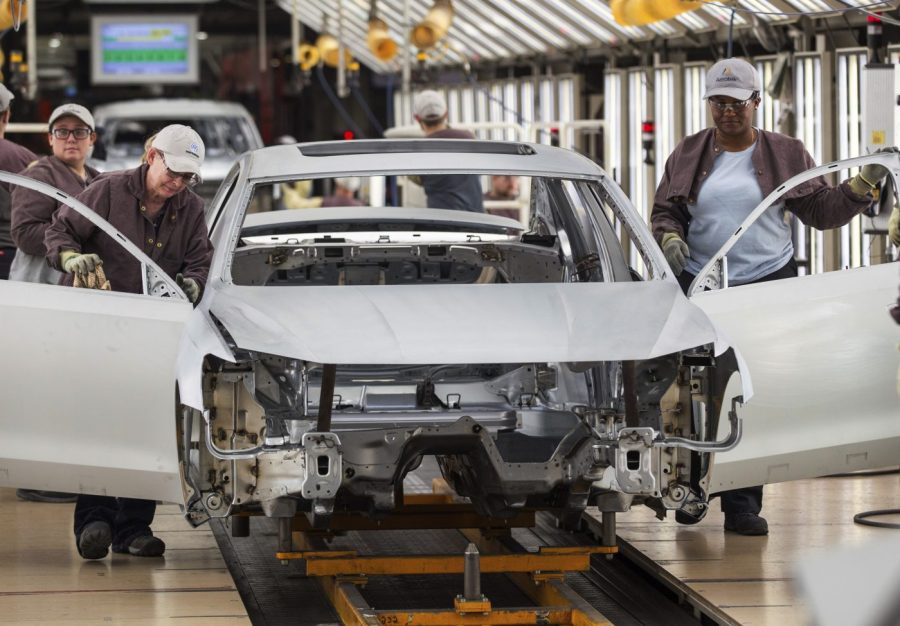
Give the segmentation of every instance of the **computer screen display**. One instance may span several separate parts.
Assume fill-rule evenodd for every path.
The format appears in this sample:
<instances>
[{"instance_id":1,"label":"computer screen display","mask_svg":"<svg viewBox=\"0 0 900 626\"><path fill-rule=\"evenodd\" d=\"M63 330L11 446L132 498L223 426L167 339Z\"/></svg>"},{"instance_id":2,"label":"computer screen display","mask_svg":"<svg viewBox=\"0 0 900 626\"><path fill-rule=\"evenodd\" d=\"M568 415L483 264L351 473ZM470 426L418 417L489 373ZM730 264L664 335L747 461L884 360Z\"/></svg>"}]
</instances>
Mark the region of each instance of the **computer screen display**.
<instances>
[{"instance_id":1,"label":"computer screen display","mask_svg":"<svg viewBox=\"0 0 900 626\"><path fill-rule=\"evenodd\" d=\"M172 16L96 16L92 17L92 83L97 84L197 83L199 78L197 44L197 17L190 15Z\"/></svg>"}]
</instances>

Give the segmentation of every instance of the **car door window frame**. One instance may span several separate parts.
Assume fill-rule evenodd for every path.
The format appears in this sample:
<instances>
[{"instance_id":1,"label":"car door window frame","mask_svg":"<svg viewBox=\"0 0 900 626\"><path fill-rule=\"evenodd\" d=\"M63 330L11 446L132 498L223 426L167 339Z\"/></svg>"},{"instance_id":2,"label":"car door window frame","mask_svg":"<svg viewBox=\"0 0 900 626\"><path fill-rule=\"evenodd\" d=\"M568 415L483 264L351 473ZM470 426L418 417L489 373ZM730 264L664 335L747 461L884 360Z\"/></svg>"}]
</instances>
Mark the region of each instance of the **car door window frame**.
<instances>
[{"instance_id":1,"label":"car door window frame","mask_svg":"<svg viewBox=\"0 0 900 626\"><path fill-rule=\"evenodd\" d=\"M758 204L730 237L700 270L688 290L689 297L701 291L727 288L727 254L752 225L773 205L777 203L790 190L814 178L842 170L869 164L878 164L887 168L893 180L895 202L900 201L898 186L900 182L900 154L893 152L883 152L837 161L807 170L789 179L780 185Z\"/></svg>"},{"instance_id":2,"label":"car door window frame","mask_svg":"<svg viewBox=\"0 0 900 626\"><path fill-rule=\"evenodd\" d=\"M188 301L187 297L174 280L170 277L149 257L123 234L94 211L68 194L48 184L23 176L0 170L0 181L14 185L28 188L48 196L70 207L108 235L120 245L141 264L141 272L144 294L160 297L168 297Z\"/></svg>"}]
</instances>

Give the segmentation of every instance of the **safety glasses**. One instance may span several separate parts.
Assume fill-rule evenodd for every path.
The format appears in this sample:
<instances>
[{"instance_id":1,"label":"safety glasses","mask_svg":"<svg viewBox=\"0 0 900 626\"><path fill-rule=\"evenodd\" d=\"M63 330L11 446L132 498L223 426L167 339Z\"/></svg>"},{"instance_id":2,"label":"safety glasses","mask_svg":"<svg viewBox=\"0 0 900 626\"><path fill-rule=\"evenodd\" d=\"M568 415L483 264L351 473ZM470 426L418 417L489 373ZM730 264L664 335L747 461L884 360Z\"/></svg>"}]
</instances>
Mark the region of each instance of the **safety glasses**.
<instances>
[{"instance_id":1,"label":"safety glasses","mask_svg":"<svg viewBox=\"0 0 900 626\"><path fill-rule=\"evenodd\" d=\"M93 131L88 128L78 128L74 129L60 128L56 128L51 131L51 133L56 139L65 140L71 135L77 140L83 140L89 138Z\"/></svg>"},{"instance_id":2,"label":"safety glasses","mask_svg":"<svg viewBox=\"0 0 900 626\"><path fill-rule=\"evenodd\" d=\"M734 113L738 113L751 106L757 100L756 93L749 98L745 100L727 103L709 99L708 102L713 110L721 113L726 111L730 111Z\"/></svg>"},{"instance_id":3,"label":"safety glasses","mask_svg":"<svg viewBox=\"0 0 900 626\"><path fill-rule=\"evenodd\" d=\"M199 176L193 173L188 173L176 172L168 167L165 157L165 153L159 150L156 150L162 161L166 171L166 175L171 179L181 179L186 186L192 187L197 185L200 180Z\"/></svg>"}]
</instances>

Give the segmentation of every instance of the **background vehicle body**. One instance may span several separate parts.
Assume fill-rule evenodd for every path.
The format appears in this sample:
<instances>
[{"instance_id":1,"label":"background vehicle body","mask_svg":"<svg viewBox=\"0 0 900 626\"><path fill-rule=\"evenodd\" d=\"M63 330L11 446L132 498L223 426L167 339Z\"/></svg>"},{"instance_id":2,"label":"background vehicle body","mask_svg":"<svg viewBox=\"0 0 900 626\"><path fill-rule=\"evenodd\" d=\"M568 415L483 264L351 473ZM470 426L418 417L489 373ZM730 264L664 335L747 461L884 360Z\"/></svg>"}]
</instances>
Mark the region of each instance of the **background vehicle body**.
<instances>
[{"instance_id":1,"label":"background vehicle body","mask_svg":"<svg viewBox=\"0 0 900 626\"><path fill-rule=\"evenodd\" d=\"M145 140L166 125L177 123L191 126L203 139L206 150L202 171L202 183L196 190L207 199L212 197L229 169L242 153L262 147L263 143L253 118L241 104L208 100L180 99L147 99L116 102L97 106L93 112L100 135L101 149L94 152L99 156L88 163L102 172L137 167L143 153Z\"/></svg>"}]
</instances>

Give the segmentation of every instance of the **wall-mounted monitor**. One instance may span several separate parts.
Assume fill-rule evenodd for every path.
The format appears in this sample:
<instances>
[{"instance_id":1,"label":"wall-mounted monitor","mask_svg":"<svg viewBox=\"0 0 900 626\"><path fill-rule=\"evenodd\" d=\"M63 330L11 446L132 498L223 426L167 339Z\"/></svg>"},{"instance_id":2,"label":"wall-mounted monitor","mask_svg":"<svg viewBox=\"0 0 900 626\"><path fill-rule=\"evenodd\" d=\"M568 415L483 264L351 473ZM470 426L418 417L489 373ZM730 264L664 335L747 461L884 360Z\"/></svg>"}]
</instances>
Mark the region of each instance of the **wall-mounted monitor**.
<instances>
[{"instance_id":1,"label":"wall-mounted monitor","mask_svg":"<svg viewBox=\"0 0 900 626\"><path fill-rule=\"evenodd\" d=\"M149 16L95 15L91 17L92 27L92 84L151 84L196 83L199 79L199 66L197 44L197 17L193 15L159 15Z\"/></svg>"}]
</instances>

